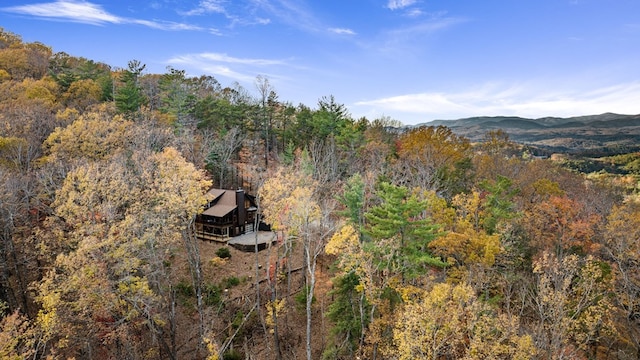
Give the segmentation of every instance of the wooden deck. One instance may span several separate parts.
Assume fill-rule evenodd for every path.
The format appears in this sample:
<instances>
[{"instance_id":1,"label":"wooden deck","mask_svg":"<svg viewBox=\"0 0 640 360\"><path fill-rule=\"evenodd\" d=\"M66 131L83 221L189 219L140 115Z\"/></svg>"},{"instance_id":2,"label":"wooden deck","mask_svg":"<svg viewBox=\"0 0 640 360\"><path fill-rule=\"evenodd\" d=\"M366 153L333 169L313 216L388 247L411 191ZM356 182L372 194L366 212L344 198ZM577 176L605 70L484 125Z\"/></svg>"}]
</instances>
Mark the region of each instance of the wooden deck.
<instances>
[{"instance_id":1,"label":"wooden deck","mask_svg":"<svg viewBox=\"0 0 640 360\"><path fill-rule=\"evenodd\" d=\"M201 232L196 232L196 237L201 240L209 241L213 241L221 243L225 243L232 238L228 237L218 236L205 233Z\"/></svg>"},{"instance_id":2,"label":"wooden deck","mask_svg":"<svg viewBox=\"0 0 640 360\"><path fill-rule=\"evenodd\" d=\"M255 251L256 241L258 246L258 251L260 251L267 248L268 245L276 242L277 240L276 234L274 232L266 231L258 231L245 234L235 237L227 238L227 243L237 249L243 251L247 252L251 252Z\"/></svg>"}]
</instances>

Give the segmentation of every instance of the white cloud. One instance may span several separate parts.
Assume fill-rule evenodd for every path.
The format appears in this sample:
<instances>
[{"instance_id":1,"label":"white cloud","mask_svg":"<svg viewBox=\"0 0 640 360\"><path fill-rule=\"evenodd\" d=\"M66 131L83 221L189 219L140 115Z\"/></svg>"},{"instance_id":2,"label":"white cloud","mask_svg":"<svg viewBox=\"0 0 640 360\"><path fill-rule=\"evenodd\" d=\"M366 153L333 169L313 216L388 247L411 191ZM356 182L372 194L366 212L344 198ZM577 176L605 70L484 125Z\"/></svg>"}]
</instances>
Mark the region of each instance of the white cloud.
<instances>
[{"instance_id":1,"label":"white cloud","mask_svg":"<svg viewBox=\"0 0 640 360\"><path fill-rule=\"evenodd\" d=\"M559 91L551 92L546 88L531 85L509 86L490 84L468 91L452 92L428 92L395 96L367 101L361 101L354 104L356 108L369 113L373 111L382 114L403 114L404 121L408 123L424 122L436 119L454 119L475 116L494 116L503 115L536 118L551 116L565 117L596 114L611 112L626 114L640 114L640 106L637 100L640 96L640 82L632 82L583 91ZM407 118L414 119L407 122Z\"/></svg>"},{"instance_id":2,"label":"white cloud","mask_svg":"<svg viewBox=\"0 0 640 360\"><path fill-rule=\"evenodd\" d=\"M326 28L316 17L314 13L307 7L303 1L289 0L276 0L272 1L258 0L251 0L250 2L258 9L266 12L280 22L307 32L318 32Z\"/></svg>"},{"instance_id":3,"label":"white cloud","mask_svg":"<svg viewBox=\"0 0 640 360\"><path fill-rule=\"evenodd\" d=\"M202 0L195 9L182 13L184 15L190 16L199 15L203 15L207 14L214 13L226 14L226 10L223 5L224 1L220 0Z\"/></svg>"},{"instance_id":4,"label":"white cloud","mask_svg":"<svg viewBox=\"0 0 640 360\"><path fill-rule=\"evenodd\" d=\"M228 27L233 27L236 25L250 26L251 25L266 25L271 23L271 19L265 17L257 16L256 12L262 3L258 3L223 0L200 0L197 6L187 11L180 11L179 14L185 16L195 16L215 14L220 14L228 20Z\"/></svg>"},{"instance_id":5,"label":"white cloud","mask_svg":"<svg viewBox=\"0 0 640 360\"><path fill-rule=\"evenodd\" d=\"M194 73L203 73L211 74L215 76L222 76L240 82L250 83L254 81L256 74L264 74L266 69L276 66L283 66L287 65L286 61L255 58L241 58L233 57L223 53L202 53L200 54L188 54L174 57L166 61L169 65L179 64L183 67L188 67L192 69ZM276 77L270 75L269 78Z\"/></svg>"},{"instance_id":6,"label":"white cloud","mask_svg":"<svg viewBox=\"0 0 640 360\"><path fill-rule=\"evenodd\" d=\"M394 10L401 9L405 8L414 4L418 0L389 0L387 6L389 9Z\"/></svg>"},{"instance_id":7,"label":"white cloud","mask_svg":"<svg viewBox=\"0 0 640 360\"><path fill-rule=\"evenodd\" d=\"M54 2L8 7L2 8L2 11L51 19L64 20L93 25L116 24L136 24L162 30L203 30L203 28L194 25L164 21L153 21L121 17L112 14L106 11L99 5L84 1L63 0L59 0Z\"/></svg>"},{"instance_id":8,"label":"white cloud","mask_svg":"<svg viewBox=\"0 0 640 360\"><path fill-rule=\"evenodd\" d=\"M285 63L280 60L261 59L243 58L232 57L222 53L203 53L194 56L205 60L221 62L235 64L239 64L259 66L282 65Z\"/></svg>"},{"instance_id":9,"label":"white cloud","mask_svg":"<svg viewBox=\"0 0 640 360\"><path fill-rule=\"evenodd\" d=\"M208 32L213 35L221 36L224 34L218 29L214 28L210 28L209 27Z\"/></svg>"},{"instance_id":10,"label":"white cloud","mask_svg":"<svg viewBox=\"0 0 640 360\"><path fill-rule=\"evenodd\" d=\"M74 1L60 0L55 2L16 6L3 8L4 11L40 17L50 18L65 19L78 22L97 25L107 23L121 23L126 21L122 18L111 14L103 10L101 6L83 1Z\"/></svg>"},{"instance_id":11,"label":"white cloud","mask_svg":"<svg viewBox=\"0 0 640 360\"><path fill-rule=\"evenodd\" d=\"M329 28L328 30L333 33L341 35L356 35L356 34L353 30L345 28Z\"/></svg>"},{"instance_id":12,"label":"white cloud","mask_svg":"<svg viewBox=\"0 0 640 360\"><path fill-rule=\"evenodd\" d=\"M188 24L171 22L150 21L144 20L139 20L131 19L127 21L127 22L141 25L156 29L162 30L183 31L187 30L192 31L200 31L205 29L198 26Z\"/></svg>"},{"instance_id":13,"label":"white cloud","mask_svg":"<svg viewBox=\"0 0 640 360\"><path fill-rule=\"evenodd\" d=\"M426 49L424 38L426 36L431 36L447 30L467 21L467 19L458 17L445 17L437 18L435 17L430 19L426 19L418 21L382 32L380 40L375 43L375 49L388 54L393 57L401 56L412 56Z\"/></svg>"},{"instance_id":14,"label":"white cloud","mask_svg":"<svg viewBox=\"0 0 640 360\"><path fill-rule=\"evenodd\" d=\"M416 18L414 17L419 17L425 14L422 10L415 8L411 9L409 9L405 14L406 16Z\"/></svg>"},{"instance_id":15,"label":"white cloud","mask_svg":"<svg viewBox=\"0 0 640 360\"><path fill-rule=\"evenodd\" d=\"M444 30L456 25L467 21L466 19L454 17L446 17L442 18L436 18L418 23L417 24L396 29L389 31L388 34L394 36L411 36L417 34L424 34L435 33L433 32Z\"/></svg>"}]
</instances>

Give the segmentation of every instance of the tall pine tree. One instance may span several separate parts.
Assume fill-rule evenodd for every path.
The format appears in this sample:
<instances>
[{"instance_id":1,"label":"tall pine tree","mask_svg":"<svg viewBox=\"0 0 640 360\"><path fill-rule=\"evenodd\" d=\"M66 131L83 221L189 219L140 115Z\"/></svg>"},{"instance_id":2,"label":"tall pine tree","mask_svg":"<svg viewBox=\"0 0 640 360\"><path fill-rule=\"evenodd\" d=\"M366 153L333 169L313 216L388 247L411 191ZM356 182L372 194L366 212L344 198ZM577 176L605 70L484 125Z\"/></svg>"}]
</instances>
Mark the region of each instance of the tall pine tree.
<instances>
[{"instance_id":1,"label":"tall pine tree","mask_svg":"<svg viewBox=\"0 0 640 360\"><path fill-rule=\"evenodd\" d=\"M428 266L445 267L446 263L432 255L428 248L428 243L438 236L437 225L433 223L430 218L426 217L427 202L421 200L415 195L410 193L406 187L398 186L383 182L379 186L377 194L381 201L379 205L372 207L365 215L367 222L364 233L371 238L372 251L382 251L381 258L386 260L385 266L401 275L403 279L407 277L412 278L424 272Z\"/></svg>"}]
</instances>

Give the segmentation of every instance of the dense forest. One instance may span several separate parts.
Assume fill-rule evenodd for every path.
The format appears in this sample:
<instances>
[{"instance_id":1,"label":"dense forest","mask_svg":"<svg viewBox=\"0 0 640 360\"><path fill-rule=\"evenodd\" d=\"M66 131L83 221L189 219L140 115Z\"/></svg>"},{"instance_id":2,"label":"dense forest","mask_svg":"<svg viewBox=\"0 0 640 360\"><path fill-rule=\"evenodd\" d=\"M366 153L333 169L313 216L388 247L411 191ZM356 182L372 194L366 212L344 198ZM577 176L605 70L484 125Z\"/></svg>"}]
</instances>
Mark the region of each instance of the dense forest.
<instances>
[{"instance_id":1,"label":"dense forest","mask_svg":"<svg viewBox=\"0 0 640 360\"><path fill-rule=\"evenodd\" d=\"M590 174L555 158L539 158L498 129L486 132L482 141L472 142L443 125L406 128L392 118L354 119L332 95L324 96L314 107L282 101L267 77L256 76L254 89L222 85L212 76L189 77L183 70L168 68L165 74L147 74L143 62L132 59L124 69L55 51L41 43L24 43L19 35L0 29L0 359L640 359L640 154L629 153L598 160L610 165ZM205 193L211 188L243 188L255 195L261 217L278 235L278 241L265 250L248 253L196 239L193 221L206 202Z\"/></svg>"}]
</instances>

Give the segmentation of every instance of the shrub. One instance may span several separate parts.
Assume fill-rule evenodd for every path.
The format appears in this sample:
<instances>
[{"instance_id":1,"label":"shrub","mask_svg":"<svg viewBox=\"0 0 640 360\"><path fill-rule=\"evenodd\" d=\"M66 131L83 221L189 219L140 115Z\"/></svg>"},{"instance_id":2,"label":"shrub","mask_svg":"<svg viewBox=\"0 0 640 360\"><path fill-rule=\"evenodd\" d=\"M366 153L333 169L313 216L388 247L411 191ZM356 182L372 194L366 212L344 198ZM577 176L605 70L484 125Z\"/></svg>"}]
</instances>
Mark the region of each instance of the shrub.
<instances>
[{"instance_id":1,"label":"shrub","mask_svg":"<svg viewBox=\"0 0 640 360\"><path fill-rule=\"evenodd\" d=\"M223 288L227 288L227 289L231 288L240 284L240 279L234 276L223 279L221 286Z\"/></svg>"},{"instance_id":2,"label":"shrub","mask_svg":"<svg viewBox=\"0 0 640 360\"><path fill-rule=\"evenodd\" d=\"M184 281L182 281L175 285L176 293L179 295L185 297L189 297L194 296L195 293L192 284L189 283Z\"/></svg>"},{"instance_id":3,"label":"shrub","mask_svg":"<svg viewBox=\"0 0 640 360\"><path fill-rule=\"evenodd\" d=\"M224 264L229 260L218 257L213 257L209 262L211 265L215 267L220 266Z\"/></svg>"},{"instance_id":4,"label":"shrub","mask_svg":"<svg viewBox=\"0 0 640 360\"><path fill-rule=\"evenodd\" d=\"M210 284L204 287L203 292L204 303L209 306L218 306L222 304L221 290L219 286Z\"/></svg>"},{"instance_id":5,"label":"shrub","mask_svg":"<svg viewBox=\"0 0 640 360\"><path fill-rule=\"evenodd\" d=\"M241 353L234 349L233 349L224 353L222 357L223 360L241 360L244 358Z\"/></svg>"},{"instance_id":6,"label":"shrub","mask_svg":"<svg viewBox=\"0 0 640 360\"><path fill-rule=\"evenodd\" d=\"M306 308L307 294L309 290L309 286L305 286L299 293L295 295L295 301L297 305L296 306L299 310L303 310ZM313 296L311 301L313 305L314 304L316 300L315 296Z\"/></svg>"},{"instance_id":7,"label":"shrub","mask_svg":"<svg viewBox=\"0 0 640 360\"><path fill-rule=\"evenodd\" d=\"M232 256L228 247L221 247L216 251L216 255L219 257L224 259L229 258Z\"/></svg>"}]
</instances>

